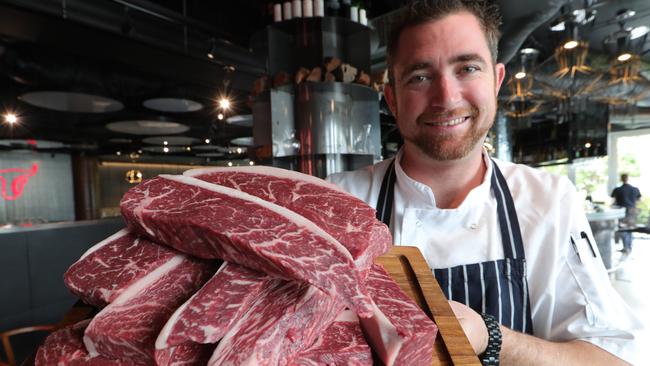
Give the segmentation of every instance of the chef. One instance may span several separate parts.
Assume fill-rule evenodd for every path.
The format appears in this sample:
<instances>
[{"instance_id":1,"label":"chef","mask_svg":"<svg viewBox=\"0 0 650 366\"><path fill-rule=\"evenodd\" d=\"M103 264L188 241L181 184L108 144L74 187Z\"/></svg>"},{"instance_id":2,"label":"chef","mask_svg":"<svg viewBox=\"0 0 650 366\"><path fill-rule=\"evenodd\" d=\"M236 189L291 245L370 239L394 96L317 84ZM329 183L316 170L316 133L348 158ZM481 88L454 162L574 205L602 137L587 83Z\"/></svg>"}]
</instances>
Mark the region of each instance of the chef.
<instances>
[{"instance_id":1,"label":"chef","mask_svg":"<svg viewBox=\"0 0 650 366\"><path fill-rule=\"evenodd\" d=\"M415 1L408 6L401 21L394 25L388 44L389 85L385 86L385 96L404 139L404 145L395 157L358 171L335 174L328 179L377 208L378 218L390 226L396 245L415 245L421 250L480 359L484 365L574 365L642 364L639 355L641 325L611 286L574 187L569 181L534 169L489 158L482 144L495 118L497 95L505 74L504 65L496 62L500 17L494 6L482 2L459 0Z\"/></svg>"}]
</instances>

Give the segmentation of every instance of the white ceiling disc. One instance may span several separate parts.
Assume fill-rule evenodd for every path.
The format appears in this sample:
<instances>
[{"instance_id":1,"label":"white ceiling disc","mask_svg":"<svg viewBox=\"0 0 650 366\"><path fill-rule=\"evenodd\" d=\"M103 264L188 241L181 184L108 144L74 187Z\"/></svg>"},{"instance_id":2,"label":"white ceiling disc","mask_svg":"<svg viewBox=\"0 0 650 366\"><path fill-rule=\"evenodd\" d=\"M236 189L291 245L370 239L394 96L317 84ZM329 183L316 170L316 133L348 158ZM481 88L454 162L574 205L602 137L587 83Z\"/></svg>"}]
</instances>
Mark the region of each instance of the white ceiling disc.
<instances>
[{"instance_id":1,"label":"white ceiling disc","mask_svg":"<svg viewBox=\"0 0 650 366\"><path fill-rule=\"evenodd\" d=\"M204 107L201 103L192 100L180 98L153 98L153 99L144 100L143 104L145 107L154 110L164 112L183 113L199 111Z\"/></svg>"},{"instance_id":2,"label":"white ceiling disc","mask_svg":"<svg viewBox=\"0 0 650 366\"><path fill-rule=\"evenodd\" d=\"M107 123L106 128L112 131L136 135L158 135L177 134L185 132L189 130L189 126L175 122L170 122L151 120L134 120L130 121L122 121Z\"/></svg>"},{"instance_id":3,"label":"white ceiling disc","mask_svg":"<svg viewBox=\"0 0 650 366\"><path fill-rule=\"evenodd\" d=\"M230 142L235 145L242 146L250 147L254 146L253 143L253 137L249 137L251 136L247 137L241 137L233 139Z\"/></svg>"},{"instance_id":4,"label":"white ceiling disc","mask_svg":"<svg viewBox=\"0 0 650 366\"><path fill-rule=\"evenodd\" d=\"M203 145L193 145L192 148L193 150L204 151L217 151L223 153L227 152L230 150L228 148L216 145L205 144Z\"/></svg>"},{"instance_id":5,"label":"white ceiling disc","mask_svg":"<svg viewBox=\"0 0 650 366\"><path fill-rule=\"evenodd\" d=\"M164 149L166 148L162 146L147 146L142 148L143 151L151 152L156 153L165 153ZM187 151L185 147L177 146L166 146L167 150L168 150L167 153L170 153L185 152Z\"/></svg>"},{"instance_id":6,"label":"white ceiling disc","mask_svg":"<svg viewBox=\"0 0 650 366\"><path fill-rule=\"evenodd\" d=\"M184 146L191 145L198 142L200 139L190 137L182 136L157 136L153 137L148 137L143 139L142 142L147 144L156 145L165 145L165 141L167 146Z\"/></svg>"},{"instance_id":7,"label":"white ceiling disc","mask_svg":"<svg viewBox=\"0 0 650 366\"><path fill-rule=\"evenodd\" d=\"M226 120L226 122L232 125L234 125L244 127L253 127L253 118L252 114L246 114L244 115L239 115L228 117Z\"/></svg>"},{"instance_id":8,"label":"white ceiling disc","mask_svg":"<svg viewBox=\"0 0 650 366\"><path fill-rule=\"evenodd\" d=\"M39 91L37 92L31 92L20 95L18 99L31 105L47 109L65 112L86 113L106 113L119 111L123 109L124 105L120 102L116 100L102 96L80 93L56 91Z\"/></svg>"}]
</instances>

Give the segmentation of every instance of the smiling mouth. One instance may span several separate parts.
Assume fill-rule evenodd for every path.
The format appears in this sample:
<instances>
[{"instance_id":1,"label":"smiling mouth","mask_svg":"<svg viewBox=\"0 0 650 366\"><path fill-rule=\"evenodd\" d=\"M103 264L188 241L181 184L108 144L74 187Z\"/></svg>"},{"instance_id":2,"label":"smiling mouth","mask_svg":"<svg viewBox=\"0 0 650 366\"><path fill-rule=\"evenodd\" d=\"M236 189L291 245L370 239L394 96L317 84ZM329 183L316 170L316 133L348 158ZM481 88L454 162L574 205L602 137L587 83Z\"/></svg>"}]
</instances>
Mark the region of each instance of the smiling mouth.
<instances>
[{"instance_id":1,"label":"smiling mouth","mask_svg":"<svg viewBox=\"0 0 650 366\"><path fill-rule=\"evenodd\" d=\"M456 118L448 120L436 122L429 121L423 123L431 126L438 126L443 127L454 126L462 123L466 121L470 117L458 117L460 118Z\"/></svg>"}]
</instances>

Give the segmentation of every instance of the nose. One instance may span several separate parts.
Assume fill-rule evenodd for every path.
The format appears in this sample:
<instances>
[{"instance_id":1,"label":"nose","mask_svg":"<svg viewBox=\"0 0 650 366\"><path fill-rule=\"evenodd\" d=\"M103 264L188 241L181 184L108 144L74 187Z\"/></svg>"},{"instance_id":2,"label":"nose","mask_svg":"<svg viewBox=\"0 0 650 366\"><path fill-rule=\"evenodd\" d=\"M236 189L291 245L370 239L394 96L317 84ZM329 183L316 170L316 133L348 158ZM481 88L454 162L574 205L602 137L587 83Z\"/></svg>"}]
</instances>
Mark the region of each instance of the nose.
<instances>
[{"instance_id":1,"label":"nose","mask_svg":"<svg viewBox=\"0 0 650 366\"><path fill-rule=\"evenodd\" d=\"M461 93L459 84L457 80L451 76L447 75L439 75L431 84L429 93L430 95L430 105L433 107L438 107L448 109L455 106L461 99Z\"/></svg>"}]
</instances>

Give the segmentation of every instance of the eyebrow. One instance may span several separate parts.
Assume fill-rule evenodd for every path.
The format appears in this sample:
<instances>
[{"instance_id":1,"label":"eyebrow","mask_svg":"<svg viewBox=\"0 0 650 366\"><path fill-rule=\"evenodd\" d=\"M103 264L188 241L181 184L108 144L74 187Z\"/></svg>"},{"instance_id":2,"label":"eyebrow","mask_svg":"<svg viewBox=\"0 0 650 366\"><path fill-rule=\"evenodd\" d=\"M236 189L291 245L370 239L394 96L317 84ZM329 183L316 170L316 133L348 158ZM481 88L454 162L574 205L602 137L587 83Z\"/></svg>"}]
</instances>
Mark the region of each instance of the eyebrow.
<instances>
[{"instance_id":1,"label":"eyebrow","mask_svg":"<svg viewBox=\"0 0 650 366\"><path fill-rule=\"evenodd\" d=\"M486 60L480 55L477 53L469 53L467 54L463 54L456 56L451 59L451 63L467 62L470 61L479 62L485 64L487 64Z\"/></svg>"}]
</instances>

